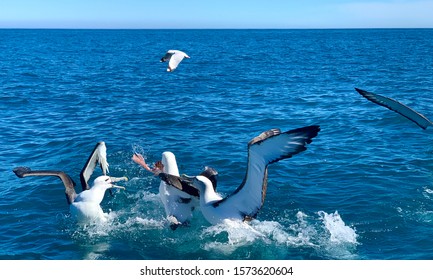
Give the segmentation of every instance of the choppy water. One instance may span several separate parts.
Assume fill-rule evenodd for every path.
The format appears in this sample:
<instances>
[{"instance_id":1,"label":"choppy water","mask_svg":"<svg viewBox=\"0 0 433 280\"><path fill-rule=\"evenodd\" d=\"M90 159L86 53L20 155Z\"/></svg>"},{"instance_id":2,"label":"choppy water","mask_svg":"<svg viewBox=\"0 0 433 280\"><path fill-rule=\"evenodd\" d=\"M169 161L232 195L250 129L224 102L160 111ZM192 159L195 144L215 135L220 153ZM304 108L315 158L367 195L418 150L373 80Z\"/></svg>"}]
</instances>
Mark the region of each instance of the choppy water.
<instances>
[{"instance_id":1,"label":"choppy water","mask_svg":"<svg viewBox=\"0 0 433 280\"><path fill-rule=\"evenodd\" d=\"M0 30L0 117L2 130L0 144L0 259L433 259L433 133L431 129L424 131L403 117L367 101L353 90L357 87L395 98L433 119L433 29L395 30ZM191 226L173 231L168 227L157 192L159 181L130 160L134 151L142 152L150 163L157 161L164 150L176 153L181 173L196 174L207 164L219 170L219 191L226 195L241 182L245 170L247 142L263 131L275 127L285 130L313 124L321 125L322 130L305 152L270 166L267 198L257 220L248 225L233 223L210 226L197 211ZM106 141L111 176L129 176L125 191L117 191L114 196L106 195L101 207L110 214L109 223L81 227L70 219L61 181L51 178L18 179L12 172L13 167L24 165L36 169L58 169L66 172L79 183L79 172L97 141ZM183 61L175 72L168 74L159 59L169 49L182 49L192 58Z\"/></svg>"}]
</instances>

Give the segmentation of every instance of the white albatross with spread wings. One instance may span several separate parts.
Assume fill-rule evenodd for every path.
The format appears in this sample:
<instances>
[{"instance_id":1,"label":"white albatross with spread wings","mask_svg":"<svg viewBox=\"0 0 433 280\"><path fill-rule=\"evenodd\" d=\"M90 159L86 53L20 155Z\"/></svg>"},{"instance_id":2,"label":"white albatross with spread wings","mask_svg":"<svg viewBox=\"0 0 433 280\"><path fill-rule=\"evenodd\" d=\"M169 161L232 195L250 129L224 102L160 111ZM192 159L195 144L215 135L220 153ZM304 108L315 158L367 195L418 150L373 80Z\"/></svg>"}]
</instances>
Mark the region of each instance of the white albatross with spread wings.
<instances>
[{"instance_id":1,"label":"white albatross with spread wings","mask_svg":"<svg viewBox=\"0 0 433 280\"><path fill-rule=\"evenodd\" d=\"M106 190L114 188L120 188L124 189L124 187L114 185L113 183L120 181L127 180L126 176L118 178L107 176L108 170L108 163L106 157L106 147L104 142L98 142L88 159L80 175L82 186L82 192L77 194L75 190L75 183L69 175L62 171L46 170L34 170L34 171L27 167L18 167L13 170L17 177L22 178L30 176L55 176L61 179L64 185L65 189L66 198L70 208L71 216L75 218L80 223L96 222L101 221L106 221L108 214L104 213L100 205L103 199ZM99 162L103 175L96 178L93 183L93 187L89 187L88 181Z\"/></svg>"},{"instance_id":2,"label":"white albatross with spread wings","mask_svg":"<svg viewBox=\"0 0 433 280\"><path fill-rule=\"evenodd\" d=\"M273 129L262 133L258 136L252 139L248 144L248 157L247 170L243 181L237 189L231 194L224 198L215 191L210 180L204 176L199 175L193 178L192 185L199 190L200 206L202 213L206 220L212 224L217 224L225 220L239 220L248 221L256 217L264 202L267 188L267 171L268 165L290 157L306 150L307 144L311 143L313 138L317 136L320 130L320 126L309 126L283 132L278 129Z\"/></svg>"},{"instance_id":3,"label":"white albatross with spread wings","mask_svg":"<svg viewBox=\"0 0 433 280\"><path fill-rule=\"evenodd\" d=\"M387 108L403 116L417 124L420 127L425 130L429 126L433 126L433 123L423 115L402 103L396 100L377 94L360 89L359 88L355 88L356 91L368 100L379 105Z\"/></svg>"},{"instance_id":4,"label":"white albatross with spread wings","mask_svg":"<svg viewBox=\"0 0 433 280\"><path fill-rule=\"evenodd\" d=\"M168 72L172 72L177 68L181 61L185 58L190 58L186 53L178 50L170 50L161 58L160 62L164 62L169 61L167 70Z\"/></svg>"}]
</instances>

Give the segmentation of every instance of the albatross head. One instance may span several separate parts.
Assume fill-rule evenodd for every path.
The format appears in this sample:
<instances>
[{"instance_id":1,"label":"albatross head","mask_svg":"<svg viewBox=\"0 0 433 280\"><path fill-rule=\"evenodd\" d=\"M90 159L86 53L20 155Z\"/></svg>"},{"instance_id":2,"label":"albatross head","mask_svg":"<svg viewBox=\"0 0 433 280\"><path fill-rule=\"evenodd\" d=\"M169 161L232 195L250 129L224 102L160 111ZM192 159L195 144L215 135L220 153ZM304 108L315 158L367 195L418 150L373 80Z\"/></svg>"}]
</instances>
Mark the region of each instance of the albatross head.
<instances>
[{"instance_id":1,"label":"albatross head","mask_svg":"<svg viewBox=\"0 0 433 280\"><path fill-rule=\"evenodd\" d=\"M200 199L205 203L211 202L214 201L221 200L221 198L215 191L212 182L206 177L202 175L197 175L193 180L193 186L199 190L200 195Z\"/></svg>"}]
</instances>

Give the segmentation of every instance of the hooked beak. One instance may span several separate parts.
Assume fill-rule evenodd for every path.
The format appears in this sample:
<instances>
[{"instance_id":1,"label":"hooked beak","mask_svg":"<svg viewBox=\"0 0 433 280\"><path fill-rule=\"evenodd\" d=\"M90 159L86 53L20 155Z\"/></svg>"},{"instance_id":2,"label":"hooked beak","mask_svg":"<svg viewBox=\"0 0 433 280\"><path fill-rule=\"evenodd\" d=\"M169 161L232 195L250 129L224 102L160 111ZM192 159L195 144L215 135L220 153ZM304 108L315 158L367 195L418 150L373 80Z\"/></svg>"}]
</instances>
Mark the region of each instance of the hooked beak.
<instances>
[{"instance_id":1,"label":"hooked beak","mask_svg":"<svg viewBox=\"0 0 433 280\"><path fill-rule=\"evenodd\" d=\"M125 190L126 188L122 186L119 186L112 184L111 185L112 188L116 188Z\"/></svg>"},{"instance_id":2,"label":"hooked beak","mask_svg":"<svg viewBox=\"0 0 433 280\"><path fill-rule=\"evenodd\" d=\"M112 183L114 183L122 181L128 181L128 178L126 177L108 177L110 178L105 181L110 181L111 188L116 188L125 190L126 188L122 186L119 186Z\"/></svg>"}]
</instances>

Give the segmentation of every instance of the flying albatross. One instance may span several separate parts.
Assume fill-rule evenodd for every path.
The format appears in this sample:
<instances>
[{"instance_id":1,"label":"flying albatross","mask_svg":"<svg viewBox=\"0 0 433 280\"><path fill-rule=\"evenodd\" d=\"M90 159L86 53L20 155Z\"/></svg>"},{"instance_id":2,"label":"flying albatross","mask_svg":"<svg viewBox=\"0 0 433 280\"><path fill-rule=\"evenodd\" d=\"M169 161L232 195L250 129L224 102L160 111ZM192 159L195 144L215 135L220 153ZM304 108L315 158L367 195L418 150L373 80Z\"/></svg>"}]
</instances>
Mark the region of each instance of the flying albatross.
<instances>
[{"instance_id":1,"label":"flying albatross","mask_svg":"<svg viewBox=\"0 0 433 280\"><path fill-rule=\"evenodd\" d=\"M216 224L221 222L226 219L248 221L256 217L264 202L267 188L267 171L268 165L293 156L307 149L306 146L311 143L313 138L317 136L320 130L320 126L309 126L283 132L278 129L272 129L264 132L251 140L248 144L248 158L246 174L240 186L231 194L224 198L217 193L214 189L211 181L206 177L201 175L190 178L194 187L199 190L200 208L203 215L208 222L212 224ZM185 180L183 177L179 180Z\"/></svg>"},{"instance_id":2,"label":"flying albatross","mask_svg":"<svg viewBox=\"0 0 433 280\"><path fill-rule=\"evenodd\" d=\"M132 160L161 179L159 187L159 195L165 210L167 219L170 223L170 227L174 230L181 225L188 225L193 216L193 212L199 205L199 193L197 189L193 187L190 181L181 179L187 177L179 175L179 171L175 155L169 151L162 152L162 159L156 163L153 169L148 166L141 154L135 153L132 158ZM204 176L210 180L214 189L216 189L218 172L214 169L210 167L205 167L204 171L199 174Z\"/></svg>"},{"instance_id":3,"label":"flying albatross","mask_svg":"<svg viewBox=\"0 0 433 280\"><path fill-rule=\"evenodd\" d=\"M85 223L95 221L105 221L108 215L104 213L100 205L104 197L106 189L119 188L123 189L125 188L113 184L120 181L126 181L127 177L111 177L107 175L108 171L108 163L106 157L106 147L104 142L99 142L96 145L80 174L80 178L82 185L82 191L77 194L75 190L76 185L72 178L63 171L47 170L32 170L27 167L18 167L13 170L17 177L22 178L29 176L56 176L64 183L66 198L70 208L71 215L80 223ZM101 168L103 175L96 178L93 183L93 187L89 187L88 181L98 164Z\"/></svg>"},{"instance_id":4,"label":"flying albatross","mask_svg":"<svg viewBox=\"0 0 433 280\"><path fill-rule=\"evenodd\" d=\"M425 129L429 126L433 126L433 123L423 115L396 100L377 94L370 92L358 88L354 88L357 92L370 101L379 105L387 108L398 113L403 116L417 124L417 125L423 129Z\"/></svg>"},{"instance_id":5,"label":"flying albatross","mask_svg":"<svg viewBox=\"0 0 433 280\"><path fill-rule=\"evenodd\" d=\"M178 50L170 50L161 58L160 62L164 62L169 61L167 71L169 72L173 72L178 66L181 61L185 58L190 58L186 53Z\"/></svg>"}]
</instances>

